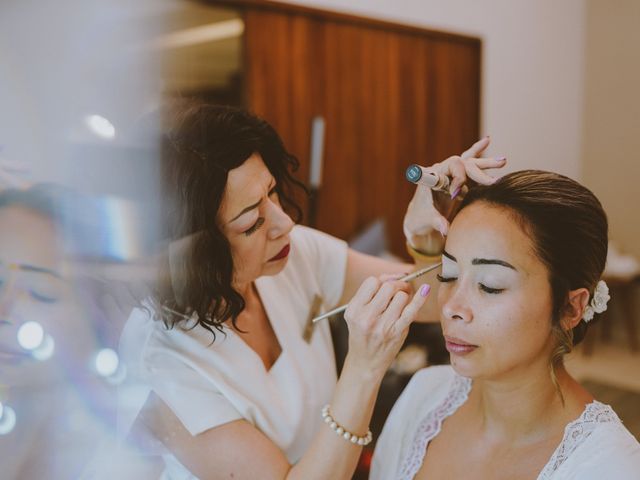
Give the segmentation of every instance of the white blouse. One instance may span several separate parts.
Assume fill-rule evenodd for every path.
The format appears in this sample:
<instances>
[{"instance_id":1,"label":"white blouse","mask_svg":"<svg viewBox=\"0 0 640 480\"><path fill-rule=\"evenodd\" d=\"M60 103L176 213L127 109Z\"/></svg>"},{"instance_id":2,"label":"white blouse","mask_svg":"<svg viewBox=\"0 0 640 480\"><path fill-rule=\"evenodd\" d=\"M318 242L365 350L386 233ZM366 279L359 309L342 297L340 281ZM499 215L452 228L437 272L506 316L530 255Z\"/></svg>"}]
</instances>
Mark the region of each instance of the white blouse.
<instances>
[{"instance_id":1,"label":"white blouse","mask_svg":"<svg viewBox=\"0 0 640 480\"><path fill-rule=\"evenodd\" d=\"M291 254L285 269L277 275L257 278L255 285L282 349L282 353L268 372L259 356L232 330L225 328L226 336L217 332L215 343L211 333L199 326L190 330L188 325L167 330L161 321L154 321L142 308L133 311L122 334L121 353L127 359L130 381L122 390L121 431L129 428L151 389L168 405L192 436L238 419L244 419L264 433L281 449L291 463L297 462L308 448L322 421L320 413L323 405L329 402L337 382L335 360L328 321L317 324L308 342L302 337L311 315L315 295L322 299L322 312L333 308L342 296L346 271L347 243L308 227L296 226L291 233ZM166 469L164 478L195 479L173 456L165 454Z\"/></svg>"},{"instance_id":2,"label":"white blouse","mask_svg":"<svg viewBox=\"0 0 640 480\"><path fill-rule=\"evenodd\" d=\"M429 442L440 432L443 421L452 414L467 400L472 380L460 376L449 366L439 366L424 369L416 373L392 409L377 443L373 458L371 480L413 479L421 467ZM595 401L587 405L580 417L566 426L563 439L537 478L543 480L578 479L582 480L621 479L640 479L640 445L622 423L610 406Z\"/></svg>"}]
</instances>

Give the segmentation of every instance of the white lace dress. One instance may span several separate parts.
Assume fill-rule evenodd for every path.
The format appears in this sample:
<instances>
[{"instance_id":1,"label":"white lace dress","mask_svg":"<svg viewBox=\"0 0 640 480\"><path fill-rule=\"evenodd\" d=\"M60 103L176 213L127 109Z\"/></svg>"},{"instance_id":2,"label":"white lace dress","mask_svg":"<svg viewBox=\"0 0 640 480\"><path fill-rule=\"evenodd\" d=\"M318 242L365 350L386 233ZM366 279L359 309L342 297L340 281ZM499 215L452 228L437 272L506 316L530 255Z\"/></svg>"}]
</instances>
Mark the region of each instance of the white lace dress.
<instances>
[{"instance_id":1,"label":"white lace dress","mask_svg":"<svg viewBox=\"0 0 640 480\"><path fill-rule=\"evenodd\" d=\"M412 480L420 468L429 443L440 431L443 421L452 414L467 400L472 380L457 375L450 366L429 367L417 372L393 408L377 443L372 466L370 480ZM625 427L612 409L607 405L595 401L587 405L580 417L566 426L563 439L537 478L541 480L576 479L584 480L621 479L640 479L640 445Z\"/></svg>"}]
</instances>

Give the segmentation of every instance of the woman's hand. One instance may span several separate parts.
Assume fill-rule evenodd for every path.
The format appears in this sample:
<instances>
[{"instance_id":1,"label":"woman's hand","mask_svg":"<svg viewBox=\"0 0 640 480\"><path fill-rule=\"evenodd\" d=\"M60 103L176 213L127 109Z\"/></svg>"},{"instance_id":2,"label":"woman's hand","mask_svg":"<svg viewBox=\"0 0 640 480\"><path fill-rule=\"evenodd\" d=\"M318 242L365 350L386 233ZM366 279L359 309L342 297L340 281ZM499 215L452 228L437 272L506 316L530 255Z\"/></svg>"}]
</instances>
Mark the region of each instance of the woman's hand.
<instances>
[{"instance_id":1,"label":"woman's hand","mask_svg":"<svg viewBox=\"0 0 640 480\"><path fill-rule=\"evenodd\" d=\"M450 179L449 195L437 194L435 198L432 190L422 185L417 185L416 192L407 210L404 221L404 231L407 238L416 248L420 248L420 244L413 239L421 237L428 237L435 231L440 232L443 238L448 232L450 218L446 218L452 214L451 208L451 200L458 196L465 186L470 180L479 184L487 185L494 182L495 178L488 175L484 170L503 167L507 161L505 157L495 158L491 157L485 158L480 157L490 143L490 137L485 137L473 145L460 156L452 156L442 162L433 165L427 169L449 177Z\"/></svg>"},{"instance_id":2,"label":"woman's hand","mask_svg":"<svg viewBox=\"0 0 640 480\"><path fill-rule=\"evenodd\" d=\"M371 372L381 379L400 349L408 333L409 327L424 303L431 287L425 284L414 295L410 295L411 285L397 279L402 275L388 276L370 277L365 280L349 304L344 316L349 328L349 350L345 364L360 369L364 372Z\"/></svg>"}]
</instances>

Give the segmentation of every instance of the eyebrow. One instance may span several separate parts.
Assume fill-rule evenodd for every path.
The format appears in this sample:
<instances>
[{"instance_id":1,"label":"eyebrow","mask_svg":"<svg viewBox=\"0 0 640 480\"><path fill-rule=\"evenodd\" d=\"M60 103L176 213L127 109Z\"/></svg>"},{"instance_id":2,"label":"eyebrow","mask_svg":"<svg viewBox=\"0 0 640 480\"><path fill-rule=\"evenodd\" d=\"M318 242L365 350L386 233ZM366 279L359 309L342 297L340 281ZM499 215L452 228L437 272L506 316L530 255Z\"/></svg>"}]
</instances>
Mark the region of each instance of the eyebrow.
<instances>
[{"instance_id":1,"label":"eyebrow","mask_svg":"<svg viewBox=\"0 0 640 480\"><path fill-rule=\"evenodd\" d=\"M476 258L472 260L472 265L497 265L509 268L515 270L513 271L517 271L517 270L514 266L507 262L501 260L495 259Z\"/></svg>"},{"instance_id":2,"label":"eyebrow","mask_svg":"<svg viewBox=\"0 0 640 480\"><path fill-rule=\"evenodd\" d=\"M447 250L443 250L442 254L446 257L455 262L457 262L457 259L446 251Z\"/></svg>"},{"instance_id":3,"label":"eyebrow","mask_svg":"<svg viewBox=\"0 0 640 480\"><path fill-rule=\"evenodd\" d=\"M262 203L262 199L256 203L245 208L237 215L232 219L228 222L230 223L234 221L246 213L256 208Z\"/></svg>"},{"instance_id":4,"label":"eyebrow","mask_svg":"<svg viewBox=\"0 0 640 480\"><path fill-rule=\"evenodd\" d=\"M261 198L258 202L245 208L237 215L230 220L229 223L233 222L246 213L256 208L262 203L262 199ZM269 192L275 188L275 179L272 178L272 179L269 184Z\"/></svg>"},{"instance_id":5,"label":"eyebrow","mask_svg":"<svg viewBox=\"0 0 640 480\"><path fill-rule=\"evenodd\" d=\"M26 264L21 264L19 266L21 270L39 273L42 273L49 274L57 278L61 278L61 275L57 272L51 269L49 269L32 265Z\"/></svg>"},{"instance_id":6,"label":"eyebrow","mask_svg":"<svg viewBox=\"0 0 640 480\"><path fill-rule=\"evenodd\" d=\"M63 278L60 274L54 270L46 268L28 264L8 264L9 267L13 265L18 269L22 271L26 271L31 272L48 274L53 276L57 278ZM7 265L2 262L0 262L0 265Z\"/></svg>"},{"instance_id":7,"label":"eyebrow","mask_svg":"<svg viewBox=\"0 0 640 480\"><path fill-rule=\"evenodd\" d=\"M497 265L512 269L517 272L517 270L514 266L507 262L502 260L494 259L476 258L471 261L472 265ZM457 259L446 251L443 251L443 255L453 261L457 263Z\"/></svg>"}]
</instances>

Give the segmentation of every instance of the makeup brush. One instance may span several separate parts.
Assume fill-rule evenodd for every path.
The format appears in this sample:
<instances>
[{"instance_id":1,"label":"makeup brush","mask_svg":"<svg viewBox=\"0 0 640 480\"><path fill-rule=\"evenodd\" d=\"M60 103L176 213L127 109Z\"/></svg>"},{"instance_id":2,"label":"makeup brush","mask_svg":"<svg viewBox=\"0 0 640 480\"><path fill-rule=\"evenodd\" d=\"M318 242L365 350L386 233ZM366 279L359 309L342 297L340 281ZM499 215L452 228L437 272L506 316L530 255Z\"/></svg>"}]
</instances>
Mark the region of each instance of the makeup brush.
<instances>
[{"instance_id":1,"label":"makeup brush","mask_svg":"<svg viewBox=\"0 0 640 480\"><path fill-rule=\"evenodd\" d=\"M401 281L408 282L425 274L441 266L441 262L429 266L411 273L400 279ZM341 306L336 308L319 316L314 318L312 321L314 323L321 320L343 312L348 308L348 304Z\"/></svg>"}]
</instances>

